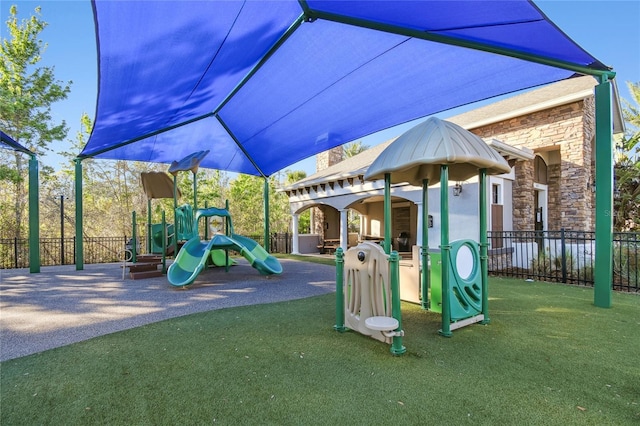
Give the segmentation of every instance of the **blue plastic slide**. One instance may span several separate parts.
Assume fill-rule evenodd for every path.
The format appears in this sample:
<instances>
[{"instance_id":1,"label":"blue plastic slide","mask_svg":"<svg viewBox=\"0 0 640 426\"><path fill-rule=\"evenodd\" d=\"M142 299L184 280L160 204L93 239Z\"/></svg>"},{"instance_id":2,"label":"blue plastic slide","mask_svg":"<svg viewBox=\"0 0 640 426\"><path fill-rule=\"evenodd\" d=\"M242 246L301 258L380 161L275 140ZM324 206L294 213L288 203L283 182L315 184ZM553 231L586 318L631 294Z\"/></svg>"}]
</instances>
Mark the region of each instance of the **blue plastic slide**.
<instances>
[{"instance_id":1,"label":"blue plastic slide","mask_svg":"<svg viewBox=\"0 0 640 426\"><path fill-rule=\"evenodd\" d=\"M170 266L167 272L167 277L170 285L181 287L190 285L204 268L212 250L228 249L240 252L256 270L265 275L278 274L282 273L282 267L278 260L272 256L256 242L249 238L234 234L230 237L223 235L215 235L210 241L203 241L197 236L189 240L180 250L175 260Z\"/></svg>"}]
</instances>

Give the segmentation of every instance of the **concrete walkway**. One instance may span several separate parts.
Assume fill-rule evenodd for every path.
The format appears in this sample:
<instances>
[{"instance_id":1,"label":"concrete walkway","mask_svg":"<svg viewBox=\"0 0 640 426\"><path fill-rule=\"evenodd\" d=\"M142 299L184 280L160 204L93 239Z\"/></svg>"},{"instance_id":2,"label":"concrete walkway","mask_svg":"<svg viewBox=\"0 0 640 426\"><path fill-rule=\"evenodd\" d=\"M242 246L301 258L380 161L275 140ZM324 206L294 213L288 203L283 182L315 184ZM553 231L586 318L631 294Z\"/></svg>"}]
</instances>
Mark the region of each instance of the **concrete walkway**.
<instances>
[{"instance_id":1,"label":"concrete walkway","mask_svg":"<svg viewBox=\"0 0 640 426\"><path fill-rule=\"evenodd\" d=\"M41 273L30 274L28 269L0 270L0 362L127 329L175 317L217 309L298 299L335 291L335 267L291 260L281 260L283 271L282 275L266 277L261 275L243 259L238 259L239 264L226 273L223 267L205 270L192 285L184 289L172 287L164 277L139 280L122 279L121 264L85 265L84 271L76 271L73 265L49 267L42 267Z\"/></svg>"}]
</instances>

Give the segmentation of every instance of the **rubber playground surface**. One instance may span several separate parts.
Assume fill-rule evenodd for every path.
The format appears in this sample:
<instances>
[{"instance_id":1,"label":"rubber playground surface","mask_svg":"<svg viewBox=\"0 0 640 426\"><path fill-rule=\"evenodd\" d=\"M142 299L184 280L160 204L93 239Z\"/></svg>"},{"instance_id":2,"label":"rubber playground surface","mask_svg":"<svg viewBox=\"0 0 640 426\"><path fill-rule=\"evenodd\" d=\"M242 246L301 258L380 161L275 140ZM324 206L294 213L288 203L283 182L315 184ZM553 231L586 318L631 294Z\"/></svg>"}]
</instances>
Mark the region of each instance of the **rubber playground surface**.
<instances>
[{"instance_id":1,"label":"rubber playground surface","mask_svg":"<svg viewBox=\"0 0 640 426\"><path fill-rule=\"evenodd\" d=\"M83 271L76 271L74 265L42 267L40 273L30 274L28 269L0 270L0 362L127 329L188 314L224 308L292 300L329 293L335 291L335 267L307 262L280 259L283 269L282 275L262 276L244 259L238 259L238 265L230 267L228 274L223 267L204 270L191 286L184 288L172 287L165 277L131 280L126 273L124 281L121 264L86 264Z\"/></svg>"}]
</instances>

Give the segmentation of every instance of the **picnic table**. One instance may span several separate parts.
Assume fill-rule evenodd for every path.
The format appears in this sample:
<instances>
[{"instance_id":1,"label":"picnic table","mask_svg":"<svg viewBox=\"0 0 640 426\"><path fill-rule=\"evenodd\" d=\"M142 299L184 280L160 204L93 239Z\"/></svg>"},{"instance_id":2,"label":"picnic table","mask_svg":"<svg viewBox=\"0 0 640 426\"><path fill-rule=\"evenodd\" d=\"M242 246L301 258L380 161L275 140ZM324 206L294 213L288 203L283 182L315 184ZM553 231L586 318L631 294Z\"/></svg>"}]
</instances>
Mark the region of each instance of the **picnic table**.
<instances>
[{"instance_id":1,"label":"picnic table","mask_svg":"<svg viewBox=\"0 0 640 426\"><path fill-rule=\"evenodd\" d=\"M340 245L340 239L324 239L321 244L317 246L321 254L330 254L336 250Z\"/></svg>"}]
</instances>

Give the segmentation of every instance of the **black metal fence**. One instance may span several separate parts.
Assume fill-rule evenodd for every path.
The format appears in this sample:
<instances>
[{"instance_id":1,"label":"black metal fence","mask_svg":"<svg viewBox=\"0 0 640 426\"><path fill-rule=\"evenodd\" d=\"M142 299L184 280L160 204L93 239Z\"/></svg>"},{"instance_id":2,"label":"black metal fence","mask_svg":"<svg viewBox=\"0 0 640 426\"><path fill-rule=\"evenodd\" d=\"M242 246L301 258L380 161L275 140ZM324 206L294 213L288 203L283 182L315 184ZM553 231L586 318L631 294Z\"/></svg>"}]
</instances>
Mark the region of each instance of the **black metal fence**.
<instances>
[{"instance_id":1,"label":"black metal fence","mask_svg":"<svg viewBox=\"0 0 640 426\"><path fill-rule=\"evenodd\" d=\"M489 232L489 273L493 275L567 283L578 285L594 286L595 238L594 232L562 230L558 231L519 231ZM640 267L639 262L640 248L640 233L613 233L613 289L630 292L640 292Z\"/></svg>"},{"instance_id":2,"label":"black metal fence","mask_svg":"<svg viewBox=\"0 0 640 426\"><path fill-rule=\"evenodd\" d=\"M89 237L83 239L84 257L84 262L89 264L94 263L106 263L122 261L125 247L128 237ZM67 238L40 238L40 262L42 266L65 265L76 264L76 237ZM25 238L15 238L11 239L0 239L0 269L29 268L29 241Z\"/></svg>"},{"instance_id":3,"label":"black metal fence","mask_svg":"<svg viewBox=\"0 0 640 426\"><path fill-rule=\"evenodd\" d=\"M593 232L559 230L561 231L519 231L489 232L489 271L491 275L560 282L588 286L594 286L595 236ZM640 292L640 233L613 233L613 289L630 292ZM122 261L125 255L125 247L130 237L87 237L83 241L85 263L106 263ZM40 238L41 266L47 266L76 263L75 237L70 238ZM0 269L29 268L29 255L28 238L14 238L12 239L0 239ZM275 253L290 253L292 248L292 235L288 233L273 233L270 237L270 252ZM264 235L251 235L250 237L263 246ZM146 245L141 244L142 254ZM145 237L141 236L139 241L145 241Z\"/></svg>"},{"instance_id":4,"label":"black metal fence","mask_svg":"<svg viewBox=\"0 0 640 426\"><path fill-rule=\"evenodd\" d=\"M95 263L108 263L121 261L126 257L125 248L130 237L124 236L122 237L88 237L83 239L84 263L90 264ZM40 254L42 266L65 265L76 264L76 237L68 238L40 238ZM0 239L0 269L29 268L29 242L27 238L13 238L11 239ZM270 239L270 249L272 253L290 253L292 245L291 234L287 233L273 233ZM249 236L261 245L264 240L264 235ZM139 244L138 254L145 254L145 244ZM146 241L145 236L140 236L138 241Z\"/></svg>"}]
</instances>

